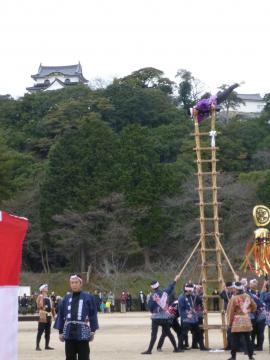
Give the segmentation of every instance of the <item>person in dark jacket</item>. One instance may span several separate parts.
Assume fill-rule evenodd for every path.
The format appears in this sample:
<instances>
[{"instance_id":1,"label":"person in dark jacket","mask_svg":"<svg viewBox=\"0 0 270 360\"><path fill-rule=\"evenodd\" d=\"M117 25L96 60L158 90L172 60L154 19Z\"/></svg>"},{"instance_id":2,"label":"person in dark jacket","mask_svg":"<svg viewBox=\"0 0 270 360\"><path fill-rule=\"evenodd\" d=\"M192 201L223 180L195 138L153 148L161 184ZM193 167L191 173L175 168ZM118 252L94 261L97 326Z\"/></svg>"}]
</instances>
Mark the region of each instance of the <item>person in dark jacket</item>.
<instances>
[{"instance_id":1,"label":"person in dark jacket","mask_svg":"<svg viewBox=\"0 0 270 360\"><path fill-rule=\"evenodd\" d=\"M168 300L174 289L175 285L179 278L178 274L172 283L168 285L167 289L161 290L158 281L152 281L151 284L152 294L150 297L148 304L149 309L152 314L151 318L152 322L151 339L147 350L141 353L144 355L152 353L152 350L156 341L159 326L161 326L163 331L170 340L173 346L175 352L179 352L175 339L170 330L172 324L173 316L169 311L169 307Z\"/></svg>"},{"instance_id":2,"label":"person in dark jacket","mask_svg":"<svg viewBox=\"0 0 270 360\"><path fill-rule=\"evenodd\" d=\"M215 298L213 298L213 311L219 311L219 298L218 300L219 293L217 289L214 289L212 293L213 296L218 296Z\"/></svg>"},{"instance_id":3,"label":"person in dark jacket","mask_svg":"<svg viewBox=\"0 0 270 360\"><path fill-rule=\"evenodd\" d=\"M94 298L96 306L98 313L100 310L100 305L102 301L102 300L97 289L96 291L95 289L94 294Z\"/></svg>"},{"instance_id":4,"label":"person in dark jacket","mask_svg":"<svg viewBox=\"0 0 270 360\"><path fill-rule=\"evenodd\" d=\"M230 281L229 281L225 283L224 288L220 293L219 295L223 301L223 307L226 312L227 310L228 304L235 291L234 283ZM228 327L227 332L227 348L226 346L225 350L231 350L232 338L231 331L230 327Z\"/></svg>"},{"instance_id":5,"label":"person in dark jacket","mask_svg":"<svg viewBox=\"0 0 270 360\"><path fill-rule=\"evenodd\" d=\"M99 328L98 324L96 303L93 296L86 292L82 291L82 277L78 274L74 274L70 276L70 285L72 292L65 295L60 305L56 321L54 327L59 330L59 340L65 342L65 346L66 360L73 360L77 358L77 354L80 360L90 360L90 352L89 341L93 341L95 332Z\"/></svg>"},{"instance_id":6,"label":"person in dark jacket","mask_svg":"<svg viewBox=\"0 0 270 360\"><path fill-rule=\"evenodd\" d=\"M127 310L128 312L132 311L132 297L130 293L128 292L127 291L126 298L126 304Z\"/></svg>"},{"instance_id":7,"label":"person in dark jacket","mask_svg":"<svg viewBox=\"0 0 270 360\"><path fill-rule=\"evenodd\" d=\"M266 317L265 324L268 328L269 344L270 347L270 297L269 282L267 278L264 282L261 292L260 297L261 301L265 304L265 313Z\"/></svg>"},{"instance_id":8,"label":"person in dark jacket","mask_svg":"<svg viewBox=\"0 0 270 360\"><path fill-rule=\"evenodd\" d=\"M140 310L142 311L146 311L146 295L142 292L144 291L140 291L139 294L139 298Z\"/></svg>"},{"instance_id":9,"label":"person in dark jacket","mask_svg":"<svg viewBox=\"0 0 270 360\"><path fill-rule=\"evenodd\" d=\"M170 305L168 310L172 315L172 322L171 326L172 328L175 332L177 336L178 340L178 350L179 352L183 352L184 351L183 347L183 343L181 327L178 320L179 316L178 305L178 300L176 300L171 304ZM164 330L162 328L162 333L158 343L157 348L158 351L162 351L162 347L164 343L166 336L167 336Z\"/></svg>"},{"instance_id":10,"label":"person in dark jacket","mask_svg":"<svg viewBox=\"0 0 270 360\"><path fill-rule=\"evenodd\" d=\"M203 338L203 334L199 326L200 319L200 315L198 309L202 309L202 301L199 295L194 295L194 288L193 284L186 284L184 288L184 293L180 294L178 300L179 312L181 319L181 324L183 339L187 337L189 331L191 331L194 341L194 345L196 341L199 344L200 350L205 351L203 350L208 350L204 345Z\"/></svg>"},{"instance_id":11,"label":"person in dark jacket","mask_svg":"<svg viewBox=\"0 0 270 360\"><path fill-rule=\"evenodd\" d=\"M250 317L252 324L253 329L251 333L252 342L253 348L257 351L262 351L263 349L264 335L266 316L265 315L265 305L261 298L257 288L258 286L258 282L256 279L252 279L249 283L249 287L247 290L247 294L249 294L254 301L256 303L257 307L256 311L250 313ZM255 340L257 337L257 343L255 346Z\"/></svg>"}]
</instances>

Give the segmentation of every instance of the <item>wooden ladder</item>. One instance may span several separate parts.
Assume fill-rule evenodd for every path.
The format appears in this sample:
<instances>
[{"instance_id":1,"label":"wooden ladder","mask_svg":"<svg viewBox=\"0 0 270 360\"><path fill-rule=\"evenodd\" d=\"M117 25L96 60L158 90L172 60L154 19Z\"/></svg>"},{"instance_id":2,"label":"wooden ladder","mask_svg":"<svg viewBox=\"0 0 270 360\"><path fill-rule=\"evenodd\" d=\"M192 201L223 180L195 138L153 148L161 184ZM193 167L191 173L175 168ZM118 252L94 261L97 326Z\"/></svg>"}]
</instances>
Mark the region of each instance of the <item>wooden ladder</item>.
<instances>
[{"instance_id":1,"label":"wooden ladder","mask_svg":"<svg viewBox=\"0 0 270 360\"><path fill-rule=\"evenodd\" d=\"M203 328L205 332L205 346L209 349L209 329L221 329L223 337L224 349L227 345L226 326L225 312L221 300L219 301L221 317L221 325L209 325L208 318L208 299L218 298L208 291L214 286L221 292L223 289L224 280L222 266L222 254L223 254L231 269L234 275L237 276L233 269L231 264L221 244L220 237L222 235L219 230L219 208L217 178L218 174L217 169L217 162L216 153L218 149L214 144L207 146L204 145L204 139L209 138L209 132L200 132L198 119L196 116L194 119L195 132L191 135L195 135L195 146L196 155L198 186L200 219L199 217L200 227L200 234L201 268L201 274L203 290L203 305L204 309L203 324ZM216 132L216 114L215 109L212 109L211 116L211 131ZM206 179L211 180L211 184L206 186ZM205 201L207 194L210 195L210 200ZM210 165L211 169L204 170L204 167ZM211 156L205 159L206 154ZM212 277L209 276L212 268Z\"/></svg>"}]
</instances>

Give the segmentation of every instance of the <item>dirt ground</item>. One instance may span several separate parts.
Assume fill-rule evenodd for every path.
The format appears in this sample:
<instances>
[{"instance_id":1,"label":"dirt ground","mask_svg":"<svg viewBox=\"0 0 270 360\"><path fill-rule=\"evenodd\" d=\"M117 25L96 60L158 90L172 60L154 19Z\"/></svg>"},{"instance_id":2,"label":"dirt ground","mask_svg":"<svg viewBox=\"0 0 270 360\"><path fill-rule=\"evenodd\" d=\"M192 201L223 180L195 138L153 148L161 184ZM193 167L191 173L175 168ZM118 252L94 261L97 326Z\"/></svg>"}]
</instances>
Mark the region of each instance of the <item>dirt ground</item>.
<instances>
[{"instance_id":1,"label":"dirt ground","mask_svg":"<svg viewBox=\"0 0 270 360\"><path fill-rule=\"evenodd\" d=\"M211 359L224 360L230 357L228 352L202 352L198 350L190 350L183 353L173 353L171 343L166 339L162 353L158 352L154 349L152 355L141 355L142 351L146 350L150 339L150 316L146 313L137 313L133 313L119 314L120 313L99 315L99 319L100 329L97 331L94 342L91 343L91 360L141 360L145 359L158 360L167 360L179 358L186 359L195 360ZM52 330L51 346L55 347L55 351L47 351L37 352L34 350L35 346L35 339L37 326L37 322L19 322L19 360L31 360L35 359L42 360L65 360L64 345L58 339L58 331ZM210 330L210 345L212 349L217 349L222 348L222 338L220 330ZM266 339L263 352L259 352L255 357L257 359L269 359L268 344L268 340ZM210 314L210 319L209 323L218 323L220 315L214 314ZM242 354L238 354L237 359L249 359ZM44 337L42 340L42 350L44 347Z\"/></svg>"}]
</instances>

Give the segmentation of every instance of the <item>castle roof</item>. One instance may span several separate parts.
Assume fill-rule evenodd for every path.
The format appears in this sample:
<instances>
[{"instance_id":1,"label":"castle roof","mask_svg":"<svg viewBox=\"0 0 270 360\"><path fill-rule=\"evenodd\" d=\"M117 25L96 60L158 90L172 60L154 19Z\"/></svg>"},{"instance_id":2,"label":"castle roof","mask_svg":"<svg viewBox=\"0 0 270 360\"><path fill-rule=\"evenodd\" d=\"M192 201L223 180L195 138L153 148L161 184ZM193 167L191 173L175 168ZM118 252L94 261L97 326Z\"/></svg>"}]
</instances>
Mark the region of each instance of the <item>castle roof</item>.
<instances>
[{"instance_id":1,"label":"castle roof","mask_svg":"<svg viewBox=\"0 0 270 360\"><path fill-rule=\"evenodd\" d=\"M236 95L244 101L263 101L263 99L259 93L255 93L257 94L238 94Z\"/></svg>"},{"instance_id":2,"label":"castle roof","mask_svg":"<svg viewBox=\"0 0 270 360\"><path fill-rule=\"evenodd\" d=\"M37 74L31 75L32 79L43 78L48 77L50 74L59 73L65 76L77 76L84 82L89 82L84 77L82 73L82 68L80 63L74 65L58 66L44 66L40 64Z\"/></svg>"}]
</instances>

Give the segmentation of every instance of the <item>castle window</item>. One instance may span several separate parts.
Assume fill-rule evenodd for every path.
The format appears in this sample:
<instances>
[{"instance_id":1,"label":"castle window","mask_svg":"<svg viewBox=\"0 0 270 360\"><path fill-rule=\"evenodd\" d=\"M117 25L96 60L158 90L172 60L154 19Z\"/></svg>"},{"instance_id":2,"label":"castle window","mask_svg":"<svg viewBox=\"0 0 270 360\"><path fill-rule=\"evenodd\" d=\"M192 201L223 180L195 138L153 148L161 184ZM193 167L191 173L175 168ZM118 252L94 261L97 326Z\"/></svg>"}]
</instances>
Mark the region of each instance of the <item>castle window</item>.
<instances>
[{"instance_id":1,"label":"castle window","mask_svg":"<svg viewBox=\"0 0 270 360\"><path fill-rule=\"evenodd\" d=\"M70 79L65 79L65 83L68 84L70 83Z\"/></svg>"},{"instance_id":2,"label":"castle window","mask_svg":"<svg viewBox=\"0 0 270 360\"><path fill-rule=\"evenodd\" d=\"M46 86L50 85L50 80L46 79L44 82L44 85L48 85Z\"/></svg>"}]
</instances>

